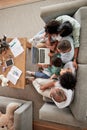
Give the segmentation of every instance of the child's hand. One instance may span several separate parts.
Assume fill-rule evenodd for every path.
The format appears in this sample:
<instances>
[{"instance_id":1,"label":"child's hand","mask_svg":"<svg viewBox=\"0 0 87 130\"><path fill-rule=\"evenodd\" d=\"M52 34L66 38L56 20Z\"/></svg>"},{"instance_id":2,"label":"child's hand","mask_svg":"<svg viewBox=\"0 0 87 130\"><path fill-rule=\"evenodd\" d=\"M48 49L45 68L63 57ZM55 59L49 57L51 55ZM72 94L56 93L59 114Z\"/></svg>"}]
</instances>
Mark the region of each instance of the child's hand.
<instances>
[{"instance_id":1,"label":"child's hand","mask_svg":"<svg viewBox=\"0 0 87 130\"><path fill-rule=\"evenodd\" d=\"M49 64L42 64L38 63L38 67L44 68L48 68Z\"/></svg>"},{"instance_id":2,"label":"child's hand","mask_svg":"<svg viewBox=\"0 0 87 130\"><path fill-rule=\"evenodd\" d=\"M59 77L55 74L54 74L49 78L52 79L57 79Z\"/></svg>"},{"instance_id":3,"label":"child's hand","mask_svg":"<svg viewBox=\"0 0 87 130\"><path fill-rule=\"evenodd\" d=\"M39 67L43 67L41 66L43 65L38 63L37 66Z\"/></svg>"},{"instance_id":4,"label":"child's hand","mask_svg":"<svg viewBox=\"0 0 87 130\"><path fill-rule=\"evenodd\" d=\"M54 54L50 52L49 54L48 52L48 56L51 57L54 55Z\"/></svg>"}]
</instances>

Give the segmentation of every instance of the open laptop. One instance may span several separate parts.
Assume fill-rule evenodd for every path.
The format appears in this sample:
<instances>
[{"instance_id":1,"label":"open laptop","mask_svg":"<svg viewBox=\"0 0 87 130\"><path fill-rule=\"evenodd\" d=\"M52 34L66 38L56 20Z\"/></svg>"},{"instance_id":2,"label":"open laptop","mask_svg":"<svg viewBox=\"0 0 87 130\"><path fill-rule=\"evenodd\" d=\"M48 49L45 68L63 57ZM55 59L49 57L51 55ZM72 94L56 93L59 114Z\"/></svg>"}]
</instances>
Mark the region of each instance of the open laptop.
<instances>
[{"instance_id":1,"label":"open laptop","mask_svg":"<svg viewBox=\"0 0 87 130\"><path fill-rule=\"evenodd\" d=\"M37 48L33 46L32 49L32 54L31 52L32 56L32 63L35 64L39 63L42 64L40 63L45 64L50 64L50 56L49 58L48 53L50 53L50 49L48 48Z\"/></svg>"}]
</instances>

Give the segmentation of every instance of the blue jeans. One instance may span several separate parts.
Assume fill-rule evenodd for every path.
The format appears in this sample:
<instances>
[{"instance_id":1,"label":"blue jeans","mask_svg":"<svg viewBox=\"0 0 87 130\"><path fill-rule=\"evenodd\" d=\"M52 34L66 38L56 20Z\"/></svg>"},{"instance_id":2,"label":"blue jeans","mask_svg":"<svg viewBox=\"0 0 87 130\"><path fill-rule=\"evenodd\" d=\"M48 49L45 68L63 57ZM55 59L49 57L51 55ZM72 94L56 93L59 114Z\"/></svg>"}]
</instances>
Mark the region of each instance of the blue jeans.
<instances>
[{"instance_id":1,"label":"blue jeans","mask_svg":"<svg viewBox=\"0 0 87 130\"><path fill-rule=\"evenodd\" d=\"M35 72L35 77L38 78L42 78L47 79L51 77L42 72Z\"/></svg>"}]
</instances>

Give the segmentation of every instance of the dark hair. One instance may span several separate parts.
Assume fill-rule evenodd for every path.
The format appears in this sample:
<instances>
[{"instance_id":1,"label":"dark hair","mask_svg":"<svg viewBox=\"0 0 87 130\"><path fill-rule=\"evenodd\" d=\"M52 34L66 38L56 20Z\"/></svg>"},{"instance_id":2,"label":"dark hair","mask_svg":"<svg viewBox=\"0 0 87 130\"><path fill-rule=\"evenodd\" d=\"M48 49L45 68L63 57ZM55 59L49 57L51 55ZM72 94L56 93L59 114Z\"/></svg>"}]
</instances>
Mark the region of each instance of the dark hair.
<instances>
[{"instance_id":1,"label":"dark hair","mask_svg":"<svg viewBox=\"0 0 87 130\"><path fill-rule=\"evenodd\" d=\"M59 50L66 51L66 50L71 48L71 45L69 41L67 40L63 40L59 42L57 47L58 47Z\"/></svg>"},{"instance_id":2,"label":"dark hair","mask_svg":"<svg viewBox=\"0 0 87 130\"><path fill-rule=\"evenodd\" d=\"M53 56L51 59L52 66L53 65L56 67L61 67L62 66L62 62L61 58L57 57L58 56Z\"/></svg>"},{"instance_id":3,"label":"dark hair","mask_svg":"<svg viewBox=\"0 0 87 130\"><path fill-rule=\"evenodd\" d=\"M68 21L67 21L63 23L59 26L58 30L57 30L60 35L60 36L64 37L70 35L72 33L73 29L72 24Z\"/></svg>"},{"instance_id":4,"label":"dark hair","mask_svg":"<svg viewBox=\"0 0 87 130\"><path fill-rule=\"evenodd\" d=\"M50 21L46 24L44 28L45 28L45 32L51 34L58 34L58 29L60 25L60 22L56 20L52 20Z\"/></svg>"},{"instance_id":5,"label":"dark hair","mask_svg":"<svg viewBox=\"0 0 87 130\"><path fill-rule=\"evenodd\" d=\"M71 73L69 72L67 72L62 75L61 76L60 74L59 81L62 87L66 89L71 89L72 91L75 87L76 83L76 76L75 76Z\"/></svg>"}]
</instances>

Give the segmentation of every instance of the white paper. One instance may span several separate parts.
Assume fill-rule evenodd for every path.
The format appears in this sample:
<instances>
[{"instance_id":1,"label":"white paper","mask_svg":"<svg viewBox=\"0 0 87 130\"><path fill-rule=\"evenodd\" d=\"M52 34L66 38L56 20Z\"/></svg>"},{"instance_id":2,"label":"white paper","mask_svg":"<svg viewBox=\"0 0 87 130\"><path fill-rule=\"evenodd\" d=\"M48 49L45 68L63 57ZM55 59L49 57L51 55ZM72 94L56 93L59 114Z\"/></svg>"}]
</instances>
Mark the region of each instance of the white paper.
<instances>
[{"instance_id":1,"label":"white paper","mask_svg":"<svg viewBox=\"0 0 87 130\"><path fill-rule=\"evenodd\" d=\"M11 70L9 71L7 75L7 79L15 85L20 77L22 73L22 71L18 68L16 66L12 66Z\"/></svg>"},{"instance_id":2,"label":"white paper","mask_svg":"<svg viewBox=\"0 0 87 130\"><path fill-rule=\"evenodd\" d=\"M15 57L21 54L24 50L22 46L21 45L20 41L16 38L14 38L9 44L9 49L10 47L12 54L13 52L14 57Z\"/></svg>"}]
</instances>

